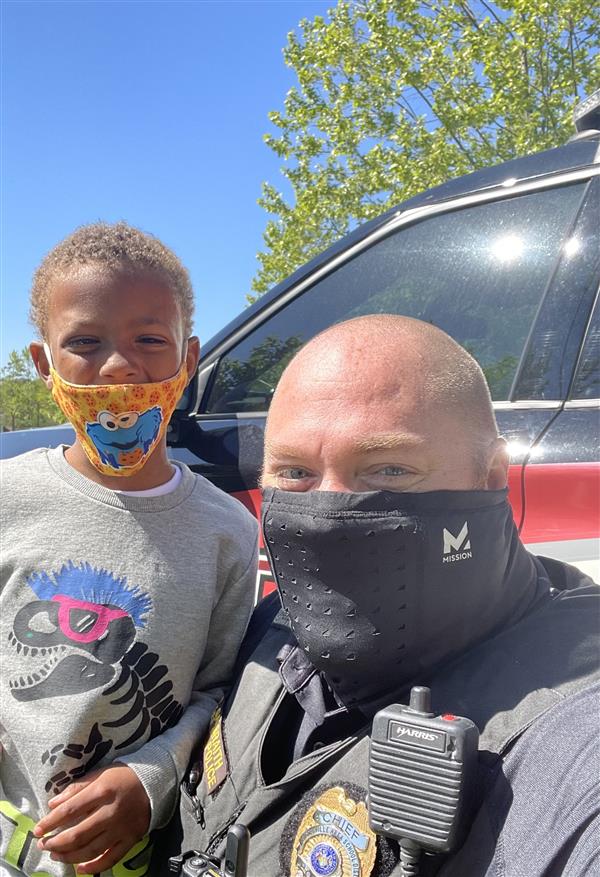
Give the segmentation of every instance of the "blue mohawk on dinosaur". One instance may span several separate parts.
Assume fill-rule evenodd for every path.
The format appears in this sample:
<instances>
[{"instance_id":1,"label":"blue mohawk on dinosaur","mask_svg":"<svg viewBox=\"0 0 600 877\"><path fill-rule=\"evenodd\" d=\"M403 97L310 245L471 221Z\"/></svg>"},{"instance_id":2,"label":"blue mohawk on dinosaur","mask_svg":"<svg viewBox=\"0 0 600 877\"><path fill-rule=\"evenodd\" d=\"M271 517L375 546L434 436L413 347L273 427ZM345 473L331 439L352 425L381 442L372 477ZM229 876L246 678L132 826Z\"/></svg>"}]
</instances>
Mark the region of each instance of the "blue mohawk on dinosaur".
<instances>
[{"instance_id":1,"label":"blue mohawk on dinosaur","mask_svg":"<svg viewBox=\"0 0 600 877\"><path fill-rule=\"evenodd\" d=\"M106 569L98 569L85 562L76 565L70 561L63 565L59 572L33 574L28 580L28 584L39 599L48 600L57 595L65 595L77 599L101 605L113 605L128 613L137 627L141 628L145 627L146 617L152 606L151 597L137 586L129 586L126 577L117 577Z\"/></svg>"}]
</instances>

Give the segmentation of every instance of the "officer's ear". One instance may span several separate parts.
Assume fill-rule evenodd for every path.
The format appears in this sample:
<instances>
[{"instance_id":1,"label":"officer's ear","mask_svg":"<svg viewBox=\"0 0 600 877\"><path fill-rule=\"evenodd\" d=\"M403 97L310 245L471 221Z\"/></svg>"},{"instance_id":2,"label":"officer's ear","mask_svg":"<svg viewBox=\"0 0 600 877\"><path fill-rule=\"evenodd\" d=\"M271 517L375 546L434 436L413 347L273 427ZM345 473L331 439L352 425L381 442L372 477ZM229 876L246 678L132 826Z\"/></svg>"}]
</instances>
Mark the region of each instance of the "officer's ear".
<instances>
[{"instance_id":1,"label":"officer's ear","mask_svg":"<svg viewBox=\"0 0 600 877\"><path fill-rule=\"evenodd\" d=\"M494 442L489 459L487 470L485 489L492 490L502 489L506 487L508 482L508 477L509 455L507 442L502 438L497 438Z\"/></svg>"}]
</instances>

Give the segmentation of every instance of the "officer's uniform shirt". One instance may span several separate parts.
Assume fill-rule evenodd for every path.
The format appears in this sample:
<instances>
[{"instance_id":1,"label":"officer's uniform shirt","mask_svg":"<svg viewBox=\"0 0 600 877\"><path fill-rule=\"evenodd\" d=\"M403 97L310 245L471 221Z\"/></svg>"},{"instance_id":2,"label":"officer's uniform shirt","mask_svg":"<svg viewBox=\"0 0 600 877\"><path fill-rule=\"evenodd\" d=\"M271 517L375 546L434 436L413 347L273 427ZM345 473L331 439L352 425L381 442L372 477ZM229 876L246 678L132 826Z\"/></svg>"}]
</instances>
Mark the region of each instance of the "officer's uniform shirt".
<instances>
[{"instance_id":1,"label":"officer's uniform shirt","mask_svg":"<svg viewBox=\"0 0 600 877\"><path fill-rule=\"evenodd\" d=\"M480 805L462 849L448 857L422 857L420 877L548 877L592 875L581 862L593 861L590 830L598 821L598 796L593 794L587 748L594 724L598 731L598 710L588 722L576 724L573 747L549 749L549 740L558 728L573 728L566 719L588 709L597 689L583 694L572 714L569 704L600 675L597 632L600 591L589 579L572 573L563 590L520 621L451 663L429 680L436 711L468 716L480 727ZM278 618L244 658L245 665L225 710L225 722L216 720L204 750L203 776L195 793L182 792L181 820L184 839L173 825L169 851L194 848L222 856L228 826L239 819L252 833L248 877L325 877L329 874L360 877L397 877L400 873L397 845L373 834L369 828L365 805L370 724L357 714L339 710L318 676L312 678L286 624ZM537 836L548 830L543 855L533 855ZM546 740L547 760L531 757ZM156 847L164 859L169 843L159 839ZM534 721L533 727L512 745L512 741ZM567 861L571 870L560 870Z\"/></svg>"}]
</instances>

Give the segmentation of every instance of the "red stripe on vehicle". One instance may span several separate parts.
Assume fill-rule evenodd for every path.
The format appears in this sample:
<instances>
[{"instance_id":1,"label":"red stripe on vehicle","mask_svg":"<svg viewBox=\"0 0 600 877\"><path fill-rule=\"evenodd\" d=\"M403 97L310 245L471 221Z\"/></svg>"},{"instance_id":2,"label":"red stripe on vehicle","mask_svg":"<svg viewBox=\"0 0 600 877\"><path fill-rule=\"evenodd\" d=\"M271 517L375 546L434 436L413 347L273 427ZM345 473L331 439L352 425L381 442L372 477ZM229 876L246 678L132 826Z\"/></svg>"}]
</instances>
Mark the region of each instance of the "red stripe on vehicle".
<instances>
[{"instance_id":1,"label":"red stripe on vehicle","mask_svg":"<svg viewBox=\"0 0 600 877\"><path fill-rule=\"evenodd\" d=\"M600 535L600 463L567 463L545 464L528 464L525 474L525 494L526 498L525 523L521 536L524 542L533 543L595 538Z\"/></svg>"}]
</instances>

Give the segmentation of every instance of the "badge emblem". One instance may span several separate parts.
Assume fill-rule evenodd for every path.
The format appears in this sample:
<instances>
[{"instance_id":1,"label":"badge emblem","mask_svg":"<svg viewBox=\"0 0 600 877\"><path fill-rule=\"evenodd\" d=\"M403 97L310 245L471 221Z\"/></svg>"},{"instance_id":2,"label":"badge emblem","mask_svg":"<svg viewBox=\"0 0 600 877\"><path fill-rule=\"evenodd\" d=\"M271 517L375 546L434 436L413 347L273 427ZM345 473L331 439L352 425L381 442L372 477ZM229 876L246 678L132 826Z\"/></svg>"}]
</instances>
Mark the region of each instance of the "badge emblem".
<instances>
[{"instance_id":1,"label":"badge emblem","mask_svg":"<svg viewBox=\"0 0 600 877\"><path fill-rule=\"evenodd\" d=\"M292 849L290 868L290 877L370 877L376 857L376 835L369 827L366 803L349 798L342 787L334 787L323 792L308 809L298 828Z\"/></svg>"}]
</instances>

